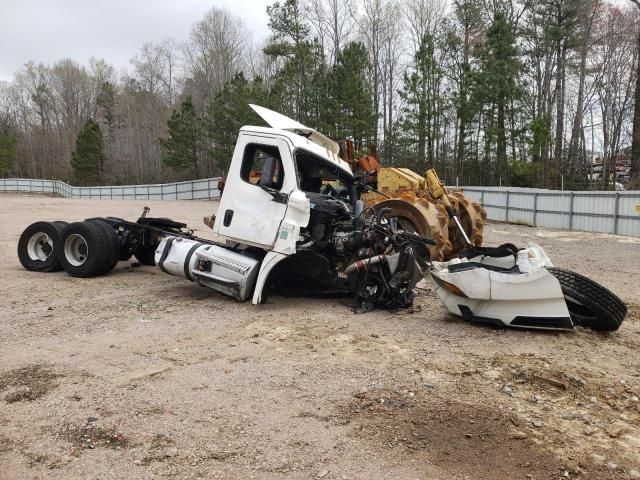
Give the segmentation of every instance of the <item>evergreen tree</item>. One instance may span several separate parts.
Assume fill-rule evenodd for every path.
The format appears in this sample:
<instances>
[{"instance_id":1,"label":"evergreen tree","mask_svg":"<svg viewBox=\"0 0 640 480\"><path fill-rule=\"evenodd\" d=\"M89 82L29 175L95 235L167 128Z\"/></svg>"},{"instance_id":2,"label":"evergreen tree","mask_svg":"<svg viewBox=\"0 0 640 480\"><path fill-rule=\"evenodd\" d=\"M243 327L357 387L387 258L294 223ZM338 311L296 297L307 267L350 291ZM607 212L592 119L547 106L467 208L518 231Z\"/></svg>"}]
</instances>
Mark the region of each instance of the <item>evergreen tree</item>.
<instances>
[{"instance_id":1,"label":"evergreen tree","mask_svg":"<svg viewBox=\"0 0 640 480\"><path fill-rule=\"evenodd\" d=\"M95 185L100 183L102 175L104 158L105 158L102 134L100 127L94 120L88 119L77 135L75 150L72 154L71 164L74 174L75 179L81 184L88 185Z\"/></svg>"},{"instance_id":2,"label":"evergreen tree","mask_svg":"<svg viewBox=\"0 0 640 480\"><path fill-rule=\"evenodd\" d=\"M250 82L246 79L242 73L237 73L233 80L224 85L223 89L217 94L207 108L205 125L206 134L211 141L212 147L210 152L214 162L214 174L226 175L233 153L239 130L243 126L262 122L249 105L251 103L263 106L270 106L270 102L261 79L257 78Z\"/></svg>"},{"instance_id":3,"label":"evergreen tree","mask_svg":"<svg viewBox=\"0 0 640 480\"><path fill-rule=\"evenodd\" d=\"M539 164L545 153L545 150L548 146L551 136L551 131L552 119L550 113L543 113L532 120L530 128L531 132L530 145L530 151L533 164L534 163Z\"/></svg>"},{"instance_id":4,"label":"evergreen tree","mask_svg":"<svg viewBox=\"0 0 640 480\"><path fill-rule=\"evenodd\" d=\"M104 82L101 86L96 101L96 105L108 129L113 128L116 122L116 100L117 92L115 86L109 82Z\"/></svg>"},{"instance_id":5,"label":"evergreen tree","mask_svg":"<svg viewBox=\"0 0 640 480\"><path fill-rule=\"evenodd\" d=\"M340 139L352 137L357 145L366 145L373 137L376 126L376 120L372 96L372 88L368 79L369 65L366 47L360 42L351 42L337 55L337 63L333 70L331 89L331 112L334 137Z\"/></svg>"},{"instance_id":6,"label":"evergreen tree","mask_svg":"<svg viewBox=\"0 0 640 480\"><path fill-rule=\"evenodd\" d=\"M179 173L194 173L196 178L200 178L201 170L200 160L201 152L200 137L201 139L201 127L200 120L190 95L181 103L179 111L174 109L167 123L168 129L168 137L160 140L160 142L165 154L163 158L164 164Z\"/></svg>"},{"instance_id":7,"label":"evergreen tree","mask_svg":"<svg viewBox=\"0 0 640 480\"><path fill-rule=\"evenodd\" d=\"M435 56L435 49L434 38L429 34L425 34L415 55L411 73L405 72L403 89L399 95L405 103L402 113L402 128L404 139L415 147L415 161L418 169L425 169L428 164L434 165L436 159L435 144L439 131L437 123L441 100L440 87L442 76L442 71Z\"/></svg>"},{"instance_id":8,"label":"evergreen tree","mask_svg":"<svg viewBox=\"0 0 640 480\"><path fill-rule=\"evenodd\" d=\"M276 2L267 8L272 36L264 50L265 54L275 59L284 60L284 64L275 76L274 80L273 91L279 93L281 112L311 127L321 130L326 126L325 122L331 120L327 110L328 90L327 72L323 52L319 42L309 39L309 28L303 18L298 0L285 0L284 3Z\"/></svg>"},{"instance_id":9,"label":"evergreen tree","mask_svg":"<svg viewBox=\"0 0 640 480\"><path fill-rule=\"evenodd\" d=\"M2 128L0 131L0 176L4 176L8 174L12 171L14 165L16 153L16 143L17 143L14 133L8 128Z\"/></svg>"},{"instance_id":10,"label":"evergreen tree","mask_svg":"<svg viewBox=\"0 0 640 480\"><path fill-rule=\"evenodd\" d=\"M478 171L477 158L472 161L473 151L469 147L469 134L473 126L472 122L477 115L479 107L471 94L472 76L472 45L475 39L480 35L483 25L480 5L475 0L455 0L454 5L454 11L453 24L447 34L446 41L446 50L449 62L445 62L445 67L450 69L449 75L453 81L453 88L452 101L455 108L457 128L454 174L468 179L473 178L477 183Z\"/></svg>"},{"instance_id":11,"label":"evergreen tree","mask_svg":"<svg viewBox=\"0 0 640 480\"><path fill-rule=\"evenodd\" d=\"M521 66L518 55L514 30L503 13L497 12L487 32L485 45L479 50L480 67L475 76L475 96L477 101L483 105L483 112L485 124L484 132L486 149L486 160L490 160L491 145L495 145L495 167L492 171L494 183L497 177L502 178L502 182L508 182L509 172L509 164L507 154L508 133L510 138L517 134L513 129L513 117L516 113L514 107L520 95L520 76Z\"/></svg>"},{"instance_id":12,"label":"evergreen tree","mask_svg":"<svg viewBox=\"0 0 640 480\"><path fill-rule=\"evenodd\" d=\"M575 61L573 49L577 46L580 13L592 8L592 4L583 0L541 0L532 4L529 29L522 35L533 40L535 48L528 52L525 58L530 60L534 71L542 69L543 64L554 66L536 76L541 79L537 94L538 103L530 119L533 136L540 132L538 126L546 125L540 149L533 152L533 160L542 164L540 170L542 187L559 186L560 173L566 174L565 140L567 72ZM572 162L576 164L577 143L580 127L574 133ZM545 130L548 123L548 132Z\"/></svg>"}]
</instances>

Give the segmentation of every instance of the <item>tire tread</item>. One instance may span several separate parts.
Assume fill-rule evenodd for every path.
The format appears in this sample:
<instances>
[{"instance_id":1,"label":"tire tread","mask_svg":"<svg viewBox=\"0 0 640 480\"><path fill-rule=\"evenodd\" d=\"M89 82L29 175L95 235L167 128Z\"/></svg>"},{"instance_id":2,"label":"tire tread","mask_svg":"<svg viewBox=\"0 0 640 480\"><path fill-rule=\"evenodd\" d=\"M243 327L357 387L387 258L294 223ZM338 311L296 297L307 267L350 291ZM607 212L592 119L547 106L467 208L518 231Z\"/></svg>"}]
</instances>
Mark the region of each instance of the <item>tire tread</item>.
<instances>
[{"instance_id":1,"label":"tire tread","mask_svg":"<svg viewBox=\"0 0 640 480\"><path fill-rule=\"evenodd\" d=\"M588 306L592 308L597 315L597 320L586 326L598 330L616 330L625 318L627 311L627 307L621 299L607 288L584 276L570 270L554 267L548 267L549 272L557 278L560 283L564 294L568 294Z\"/></svg>"},{"instance_id":2,"label":"tire tread","mask_svg":"<svg viewBox=\"0 0 640 480\"><path fill-rule=\"evenodd\" d=\"M57 246L56 251L59 260L65 271L71 276L83 278L101 275L104 267L106 258L110 258L112 247L111 242L102 226L89 222L75 222L66 226L63 231ZM89 253L87 260L81 266L74 266L67 261L64 252L64 243L69 236L76 233L82 235L85 239L88 245ZM92 255L93 251L98 253Z\"/></svg>"}]
</instances>

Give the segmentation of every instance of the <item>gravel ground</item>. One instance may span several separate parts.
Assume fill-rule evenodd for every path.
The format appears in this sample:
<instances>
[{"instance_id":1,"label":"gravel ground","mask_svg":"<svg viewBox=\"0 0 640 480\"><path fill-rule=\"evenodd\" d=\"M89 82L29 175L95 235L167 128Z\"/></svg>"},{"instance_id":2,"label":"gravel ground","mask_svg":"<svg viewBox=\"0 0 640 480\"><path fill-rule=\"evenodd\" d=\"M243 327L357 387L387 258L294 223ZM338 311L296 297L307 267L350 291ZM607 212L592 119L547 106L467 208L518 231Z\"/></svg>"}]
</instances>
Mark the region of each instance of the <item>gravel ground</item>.
<instances>
[{"instance_id":1,"label":"gravel ground","mask_svg":"<svg viewBox=\"0 0 640 480\"><path fill-rule=\"evenodd\" d=\"M542 333L494 329L465 323L448 315L426 282L410 311L351 314L347 300L273 297L263 306L240 303L155 269L122 262L109 276L92 279L74 279L62 272L47 274L27 272L20 267L15 250L21 230L36 220L76 220L105 214L135 219L147 202L154 216L170 216L198 227L215 205L209 202L154 202L75 200L43 197L1 195L0 200L0 314L0 478L131 479L165 478L278 479L558 479L640 479L640 281L640 239L606 235L545 230L513 225L489 224L485 230L486 244L539 242L558 266L574 269L609 287L629 304L630 313L618 332L602 335L581 328L569 333Z\"/></svg>"}]
</instances>

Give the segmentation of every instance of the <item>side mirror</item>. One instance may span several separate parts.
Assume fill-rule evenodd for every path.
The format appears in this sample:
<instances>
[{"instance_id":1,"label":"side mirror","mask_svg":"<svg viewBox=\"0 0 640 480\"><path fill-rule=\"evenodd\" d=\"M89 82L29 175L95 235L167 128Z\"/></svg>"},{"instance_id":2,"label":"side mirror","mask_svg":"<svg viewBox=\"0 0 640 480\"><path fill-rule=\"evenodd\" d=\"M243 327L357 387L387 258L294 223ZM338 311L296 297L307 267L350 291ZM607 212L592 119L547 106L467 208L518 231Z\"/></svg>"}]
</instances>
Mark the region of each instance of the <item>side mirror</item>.
<instances>
[{"instance_id":1,"label":"side mirror","mask_svg":"<svg viewBox=\"0 0 640 480\"><path fill-rule=\"evenodd\" d=\"M289 195L285 193L261 184L259 184L259 187L270 195L272 196L272 200L277 203L286 204L288 200Z\"/></svg>"}]
</instances>

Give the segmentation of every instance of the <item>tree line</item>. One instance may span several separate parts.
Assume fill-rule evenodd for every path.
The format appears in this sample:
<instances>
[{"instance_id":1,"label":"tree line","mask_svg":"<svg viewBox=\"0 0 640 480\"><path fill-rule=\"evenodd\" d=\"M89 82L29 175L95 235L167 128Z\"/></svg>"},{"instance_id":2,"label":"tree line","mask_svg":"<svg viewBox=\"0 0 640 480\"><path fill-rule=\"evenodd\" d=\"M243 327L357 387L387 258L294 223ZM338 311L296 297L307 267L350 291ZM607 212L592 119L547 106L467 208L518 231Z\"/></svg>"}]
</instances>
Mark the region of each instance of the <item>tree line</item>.
<instances>
[{"instance_id":1,"label":"tree line","mask_svg":"<svg viewBox=\"0 0 640 480\"><path fill-rule=\"evenodd\" d=\"M151 182L224 175L232 155L238 129L245 124L263 124L247 104L255 103L277 110L336 139L353 139L357 150L365 153L374 142L383 164L408 167L420 172L434 166L448 183L579 188L609 188L621 158L631 156L631 186L637 186L640 173L640 62L640 4L634 0L625 4L594 0L413 0L281 0L267 7L270 35L255 45L241 19L215 6L192 27L188 40L145 44L131 60L131 72L117 74L106 61L92 59L86 67L65 59L50 65L28 62L8 82L0 83L0 176L10 175L62 179L85 184ZM597 156L601 162L600 182L593 182L592 163Z\"/></svg>"}]
</instances>

